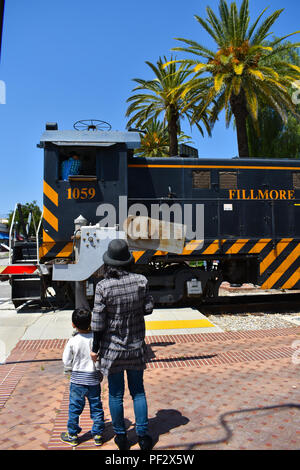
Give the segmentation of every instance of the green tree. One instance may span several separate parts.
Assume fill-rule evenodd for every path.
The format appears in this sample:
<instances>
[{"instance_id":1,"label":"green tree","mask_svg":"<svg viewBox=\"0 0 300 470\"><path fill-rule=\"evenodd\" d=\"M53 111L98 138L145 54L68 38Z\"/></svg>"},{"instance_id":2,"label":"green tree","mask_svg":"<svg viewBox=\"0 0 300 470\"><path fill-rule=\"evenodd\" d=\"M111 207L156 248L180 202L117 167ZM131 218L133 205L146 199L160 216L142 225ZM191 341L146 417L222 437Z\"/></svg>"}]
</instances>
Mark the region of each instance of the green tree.
<instances>
[{"instance_id":1,"label":"green tree","mask_svg":"<svg viewBox=\"0 0 300 470\"><path fill-rule=\"evenodd\" d=\"M249 153L250 157L269 158L300 158L300 122L291 114L289 114L286 122L283 122L279 115L270 107L266 106L259 111L259 134L254 127L252 122L248 119L247 126L249 149Z\"/></svg>"},{"instance_id":2,"label":"green tree","mask_svg":"<svg viewBox=\"0 0 300 470\"><path fill-rule=\"evenodd\" d=\"M206 8L208 19L194 16L199 23L213 39L216 45L216 52L194 41L182 38L176 38L187 45L183 47L177 47L173 49L193 54L193 59L177 60L195 73L187 85L187 91L192 98L191 105L198 104L197 110L193 115L192 121L199 119L208 106L212 105L212 124L216 121L221 111L225 109L226 113L226 123L228 127L233 114L235 119L239 153L239 157L249 157L247 130L247 118L249 114L257 129L259 105L268 105L280 115L283 121L287 121L287 110L296 115L295 108L288 90L292 83L300 77L300 68L288 61L282 61L278 53L284 50L288 51L292 48L299 47L300 43L281 44L283 40L296 33L293 33L272 41L266 47L265 42L270 33L270 29L284 10L277 10L258 25L267 8L263 11L250 27L249 0L243 0L239 12L235 1L228 6L226 0L220 0L219 7L219 19L210 7Z\"/></svg>"},{"instance_id":3,"label":"green tree","mask_svg":"<svg viewBox=\"0 0 300 470\"><path fill-rule=\"evenodd\" d=\"M34 224L38 225L41 215L42 214L36 200L25 204L21 206L23 218L25 225L27 224L29 220L30 214L32 214L31 219L31 223L29 229L29 236L35 235ZM19 210L17 208L16 212L14 222L19 232L25 235L24 231L24 227L22 227ZM14 212L13 210L9 212L8 219L8 225L10 228Z\"/></svg>"},{"instance_id":4,"label":"green tree","mask_svg":"<svg viewBox=\"0 0 300 470\"><path fill-rule=\"evenodd\" d=\"M166 68L164 65L167 60L165 56L163 61L160 57L155 65L150 62L145 62L154 73L155 77L153 80L133 79L138 85L132 92L143 92L132 95L127 101L131 103L128 108L126 114L127 117L131 116L127 124L127 128L131 126L141 127L153 119L156 119L163 114L164 122L167 126L169 138L169 155L174 156L178 154L178 135L180 135L180 120L186 116L191 123L191 106L187 106L189 99L188 93L185 90L185 83L191 72L184 66L178 67L176 63L170 63ZM210 130L209 121L207 112L203 112L196 125L203 136L204 133L199 121L202 123L210 136Z\"/></svg>"},{"instance_id":5,"label":"green tree","mask_svg":"<svg viewBox=\"0 0 300 470\"><path fill-rule=\"evenodd\" d=\"M258 132L254 127L251 119L247 118L247 126L249 149L249 153L251 157L280 158L300 158L300 123L289 111L287 114L287 120L285 123L278 114L270 107L266 105L260 107L258 113ZM300 67L300 57L296 49L284 49L285 45L283 43L283 50L277 54L284 62L288 61L293 64ZM291 95L294 93L295 89L291 88L289 91ZM300 109L299 104L296 108L299 114Z\"/></svg>"}]
</instances>

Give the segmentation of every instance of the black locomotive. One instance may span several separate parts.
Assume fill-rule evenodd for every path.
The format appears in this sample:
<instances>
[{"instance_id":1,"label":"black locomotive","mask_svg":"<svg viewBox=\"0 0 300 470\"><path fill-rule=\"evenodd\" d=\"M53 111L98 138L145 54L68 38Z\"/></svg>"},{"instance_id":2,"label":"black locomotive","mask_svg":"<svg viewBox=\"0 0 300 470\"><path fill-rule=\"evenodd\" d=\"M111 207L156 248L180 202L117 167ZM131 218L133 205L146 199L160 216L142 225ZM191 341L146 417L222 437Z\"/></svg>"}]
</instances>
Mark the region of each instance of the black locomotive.
<instances>
[{"instance_id":1,"label":"black locomotive","mask_svg":"<svg viewBox=\"0 0 300 470\"><path fill-rule=\"evenodd\" d=\"M120 223L119 209L120 195L128 208L141 203L150 210L153 204L168 207L172 218L174 209L189 207L190 213L188 232L181 254L152 249L134 249L135 269L148 277L151 291L158 304L171 305L181 300L217 297L221 281L227 281L233 284L252 283L266 289L300 289L300 161L285 159L272 160L268 159L220 158L212 159L200 158L188 147L184 145L180 156L169 158L142 158L133 156L133 150L139 146L139 134L135 132L102 131L98 129L59 131L56 124L48 124L39 144L44 150L44 205L39 252L39 263L46 265L62 261L71 263L74 255L74 220L81 214L92 227L99 222L99 204L110 204L116 208L116 224ZM71 151L77 153L80 159L80 173L64 178L62 172ZM30 294L22 295L22 281L29 277L24 275L15 280L15 299L30 298ZM14 262L25 257L26 243L16 243ZM45 282L36 283L36 290L52 284L48 274ZM197 221L197 206L200 210L201 220Z\"/></svg>"}]
</instances>

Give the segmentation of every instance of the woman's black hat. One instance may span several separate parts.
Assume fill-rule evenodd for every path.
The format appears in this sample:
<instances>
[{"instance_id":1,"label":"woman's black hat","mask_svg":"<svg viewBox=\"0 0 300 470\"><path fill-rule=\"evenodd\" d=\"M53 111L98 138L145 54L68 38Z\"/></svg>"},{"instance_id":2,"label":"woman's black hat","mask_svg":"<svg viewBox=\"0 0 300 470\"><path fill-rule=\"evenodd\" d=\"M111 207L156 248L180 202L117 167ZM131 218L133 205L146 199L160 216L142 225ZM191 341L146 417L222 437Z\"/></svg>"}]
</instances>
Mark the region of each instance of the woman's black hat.
<instances>
[{"instance_id":1,"label":"woman's black hat","mask_svg":"<svg viewBox=\"0 0 300 470\"><path fill-rule=\"evenodd\" d=\"M130 264L134 261L133 255L130 253L127 242L122 239L115 239L109 243L107 251L104 253L103 258L104 263L110 266L126 266Z\"/></svg>"}]
</instances>

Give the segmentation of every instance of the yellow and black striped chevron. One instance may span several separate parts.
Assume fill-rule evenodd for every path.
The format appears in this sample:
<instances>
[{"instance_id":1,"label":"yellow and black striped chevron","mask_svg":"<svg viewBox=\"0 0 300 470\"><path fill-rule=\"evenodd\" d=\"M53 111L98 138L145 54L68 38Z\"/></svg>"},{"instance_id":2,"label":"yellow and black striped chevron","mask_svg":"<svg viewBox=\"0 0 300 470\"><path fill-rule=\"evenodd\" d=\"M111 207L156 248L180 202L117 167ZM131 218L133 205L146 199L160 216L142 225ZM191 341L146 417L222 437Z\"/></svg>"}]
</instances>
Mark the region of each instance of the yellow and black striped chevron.
<instances>
[{"instance_id":1,"label":"yellow and black striped chevron","mask_svg":"<svg viewBox=\"0 0 300 470\"><path fill-rule=\"evenodd\" d=\"M250 254L257 255L259 262L259 271L258 284L264 289L278 288L283 289L300 289L300 241L292 238L284 238L277 241L270 239L260 239L256 240L244 239L231 240L233 239L214 240L209 242L204 242L201 240L193 240L187 243L181 255L188 257L189 255L202 257L217 255L233 255ZM165 256L166 252L148 250L146 251L137 251L133 252L136 263L141 264L147 263L151 259L156 256ZM201 249L197 249L200 245Z\"/></svg>"},{"instance_id":2,"label":"yellow and black striped chevron","mask_svg":"<svg viewBox=\"0 0 300 470\"><path fill-rule=\"evenodd\" d=\"M300 288L300 241L292 238L285 238L275 241L271 239L261 239L255 240L251 239L227 239L206 241L200 240L191 240L185 246L180 256L186 257L193 256L203 256L250 254L257 255L260 269L258 283L263 289L280 288L285 289ZM67 241L59 240L58 234L61 222L58 215L59 201L59 197L58 192L45 181L43 189L44 195L42 243L40 247L40 259L67 258L71 256L73 249L73 244L71 240ZM165 256L167 253L160 251L149 250L145 251L133 251L136 264L147 264L154 256Z\"/></svg>"},{"instance_id":3,"label":"yellow and black striped chevron","mask_svg":"<svg viewBox=\"0 0 300 470\"><path fill-rule=\"evenodd\" d=\"M61 258L61 257L66 258L72 254L73 249L73 245L72 241L62 241L58 239L60 221L58 216L59 200L58 192L44 180L43 189L43 198L44 202L43 211L42 236L42 243L39 249L40 260L47 259L52 259L56 257Z\"/></svg>"}]
</instances>

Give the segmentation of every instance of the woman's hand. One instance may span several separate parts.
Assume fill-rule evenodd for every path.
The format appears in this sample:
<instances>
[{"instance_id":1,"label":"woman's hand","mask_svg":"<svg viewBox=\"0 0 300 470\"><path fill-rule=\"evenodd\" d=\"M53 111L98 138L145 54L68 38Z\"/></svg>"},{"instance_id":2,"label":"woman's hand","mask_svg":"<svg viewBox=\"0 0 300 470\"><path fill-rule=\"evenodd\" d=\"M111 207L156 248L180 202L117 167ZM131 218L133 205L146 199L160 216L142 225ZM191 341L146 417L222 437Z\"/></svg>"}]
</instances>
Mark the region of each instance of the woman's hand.
<instances>
[{"instance_id":1,"label":"woman's hand","mask_svg":"<svg viewBox=\"0 0 300 470\"><path fill-rule=\"evenodd\" d=\"M92 362L96 362L98 358L98 353L92 352L92 350L90 353L91 359L94 361Z\"/></svg>"}]
</instances>

